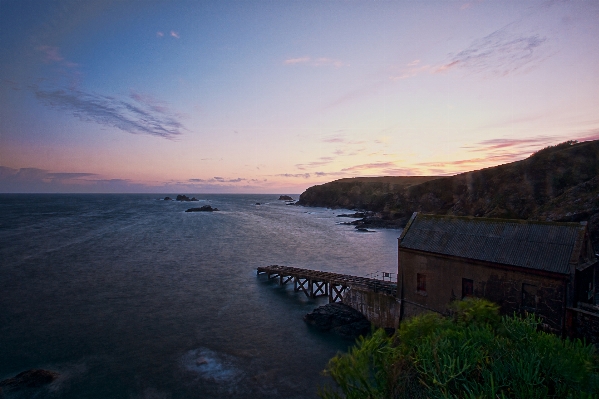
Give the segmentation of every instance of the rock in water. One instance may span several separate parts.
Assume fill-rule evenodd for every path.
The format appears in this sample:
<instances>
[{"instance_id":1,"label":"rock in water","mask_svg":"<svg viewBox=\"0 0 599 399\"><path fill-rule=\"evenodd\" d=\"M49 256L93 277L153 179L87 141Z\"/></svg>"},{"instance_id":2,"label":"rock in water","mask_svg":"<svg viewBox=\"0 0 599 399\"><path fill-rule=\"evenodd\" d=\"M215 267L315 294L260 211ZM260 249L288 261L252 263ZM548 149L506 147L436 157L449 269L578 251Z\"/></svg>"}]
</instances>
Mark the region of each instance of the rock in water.
<instances>
[{"instance_id":1,"label":"rock in water","mask_svg":"<svg viewBox=\"0 0 599 399\"><path fill-rule=\"evenodd\" d=\"M59 377L59 374L55 372L41 369L31 369L20 373L15 376L15 377L4 380L0 382L0 387L5 387L9 389L36 388L52 383L55 379Z\"/></svg>"},{"instance_id":2,"label":"rock in water","mask_svg":"<svg viewBox=\"0 0 599 399\"><path fill-rule=\"evenodd\" d=\"M319 307L304 316L304 321L312 325L322 331L330 331L348 339L354 339L362 335L367 335L371 329L371 324L365 316L358 311L342 303L331 303Z\"/></svg>"},{"instance_id":3,"label":"rock in water","mask_svg":"<svg viewBox=\"0 0 599 399\"><path fill-rule=\"evenodd\" d=\"M204 206L197 208L190 208L185 211L186 212L208 212L219 211L219 209L217 208L213 208L209 205L204 205Z\"/></svg>"},{"instance_id":4,"label":"rock in water","mask_svg":"<svg viewBox=\"0 0 599 399\"><path fill-rule=\"evenodd\" d=\"M293 201L293 198L289 196L285 195L281 195L279 198L279 200L292 201Z\"/></svg>"},{"instance_id":5,"label":"rock in water","mask_svg":"<svg viewBox=\"0 0 599 399\"><path fill-rule=\"evenodd\" d=\"M165 201L171 201L172 199L171 198L167 196L167 197L164 198Z\"/></svg>"}]
</instances>

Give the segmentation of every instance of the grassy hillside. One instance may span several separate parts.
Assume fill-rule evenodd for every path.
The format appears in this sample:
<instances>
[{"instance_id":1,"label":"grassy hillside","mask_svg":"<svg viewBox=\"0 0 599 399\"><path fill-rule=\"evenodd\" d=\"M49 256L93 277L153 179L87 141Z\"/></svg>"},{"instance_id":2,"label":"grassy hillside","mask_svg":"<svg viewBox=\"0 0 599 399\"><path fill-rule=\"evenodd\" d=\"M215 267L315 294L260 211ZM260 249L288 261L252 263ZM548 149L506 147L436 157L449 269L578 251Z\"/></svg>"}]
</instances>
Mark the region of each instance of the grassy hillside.
<instances>
[{"instance_id":1,"label":"grassy hillside","mask_svg":"<svg viewBox=\"0 0 599 399\"><path fill-rule=\"evenodd\" d=\"M347 178L341 179L328 183L311 187L301 194L299 201L299 205L329 207L336 208L361 209L373 211L381 211L393 200L394 196L402 193L408 188L435 179L440 178L435 176L385 176L383 177L369 177Z\"/></svg>"},{"instance_id":2,"label":"grassy hillside","mask_svg":"<svg viewBox=\"0 0 599 399\"><path fill-rule=\"evenodd\" d=\"M548 147L520 161L448 177L394 177L343 179L310 188L300 195L300 205L354 208L377 212L380 218L402 225L414 211L438 214L478 216L503 218L557 220L592 219L599 210L599 205L596 200L599 169L599 140L580 143L570 141L554 146Z\"/></svg>"}]
</instances>

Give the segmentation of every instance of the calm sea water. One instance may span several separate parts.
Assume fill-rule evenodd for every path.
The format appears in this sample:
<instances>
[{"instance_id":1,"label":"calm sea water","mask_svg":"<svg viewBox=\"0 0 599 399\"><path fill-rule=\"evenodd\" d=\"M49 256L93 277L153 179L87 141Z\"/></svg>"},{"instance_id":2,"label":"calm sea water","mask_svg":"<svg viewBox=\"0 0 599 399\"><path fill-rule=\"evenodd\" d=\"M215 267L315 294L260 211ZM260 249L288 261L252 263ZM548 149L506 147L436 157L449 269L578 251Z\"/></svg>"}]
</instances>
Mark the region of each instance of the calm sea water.
<instances>
[{"instance_id":1,"label":"calm sea water","mask_svg":"<svg viewBox=\"0 0 599 399\"><path fill-rule=\"evenodd\" d=\"M195 195L202 202L184 203L158 200L159 195L0 195L0 381L32 367L58 371L62 376L47 388L3 393L10 398L316 398L318 387L333 382L320 374L332 356L352 344L331 334L315 331L305 324L301 317L327 299L311 300L291 289L256 277L255 267L276 264L361 275L379 270L395 271L398 230L379 230L374 233L359 233L351 226L339 225L341 210L287 206L274 195ZM222 210L214 213L184 213L188 207L209 204Z\"/></svg>"}]
</instances>

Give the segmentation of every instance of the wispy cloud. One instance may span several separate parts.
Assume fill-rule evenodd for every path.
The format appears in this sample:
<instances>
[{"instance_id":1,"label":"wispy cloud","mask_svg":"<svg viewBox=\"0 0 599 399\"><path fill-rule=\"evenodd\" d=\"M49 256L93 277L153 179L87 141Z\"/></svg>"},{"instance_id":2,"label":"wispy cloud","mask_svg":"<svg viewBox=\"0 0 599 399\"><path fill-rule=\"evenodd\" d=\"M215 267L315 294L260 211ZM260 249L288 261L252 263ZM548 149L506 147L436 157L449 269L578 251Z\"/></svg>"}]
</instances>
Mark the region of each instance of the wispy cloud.
<instances>
[{"instance_id":1,"label":"wispy cloud","mask_svg":"<svg viewBox=\"0 0 599 399\"><path fill-rule=\"evenodd\" d=\"M170 36L177 39L180 39L180 37L179 33L174 31L175 30L171 30L170 32Z\"/></svg>"},{"instance_id":2,"label":"wispy cloud","mask_svg":"<svg viewBox=\"0 0 599 399\"><path fill-rule=\"evenodd\" d=\"M322 139L321 141L327 143L339 143L351 145L360 145L365 143L365 141L363 140L352 140L348 139L345 135L341 134L337 134L335 135L329 136Z\"/></svg>"},{"instance_id":3,"label":"wispy cloud","mask_svg":"<svg viewBox=\"0 0 599 399\"><path fill-rule=\"evenodd\" d=\"M356 165L354 166L342 169L343 172L347 172L362 171L370 170L396 167L396 165L392 162L375 162L377 163L372 163Z\"/></svg>"},{"instance_id":4,"label":"wispy cloud","mask_svg":"<svg viewBox=\"0 0 599 399\"><path fill-rule=\"evenodd\" d=\"M410 62L400 68L398 73L393 74L390 79L395 81L409 78L424 74L438 74L453 70L461 69L471 73L495 76L506 76L518 72L527 71L552 55L550 49L551 40L549 36L538 32L531 32L529 28L529 18L550 7L550 5L544 4L536 8L532 8L527 16L512 22L483 37L476 39L467 47L456 53L450 53L445 61L440 60L424 63L417 59ZM461 9L469 8L473 3L465 3Z\"/></svg>"},{"instance_id":5,"label":"wispy cloud","mask_svg":"<svg viewBox=\"0 0 599 399\"><path fill-rule=\"evenodd\" d=\"M273 175L278 177L295 178L302 178L307 179L311 177L311 174L309 173L304 173L294 174L284 173L286 174L281 174Z\"/></svg>"},{"instance_id":6,"label":"wispy cloud","mask_svg":"<svg viewBox=\"0 0 599 399\"><path fill-rule=\"evenodd\" d=\"M315 161L304 164L296 164L295 167L300 170L304 170L308 168L312 168L322 166L329 164L335 159L331 157L320 157L318 161Z\"/></svg>"},{"instance_id":7,"label":"wispy cloud","mask_svg":"<svg viewBox=\"0 0 599 399\"><path fill-rule=\"evenodd\" d=\"M79 66L78 64L65 59L60 53L60 48L53 46L43 45L36 48L38 51L42 52L43 56L43 61L48 64L58 64L65 67L70 68L75 68Z\"/></svg>"},{"instance_id":8,"label":"wispy cloud","mask_svg":"<svg viewBox=\"0 0 599 399\"><path fill-rule=\"evenodd\" d=\"M489 73L501 76L505 76L533 63L541 60L546 56L541 50L547 43L549 39L538 34L525 34L514 32L510 24L480 39L476 40L466 49L456 54L446 63L437 68L435 72L443 72L451 68L465 68L475 73Z\"/></svg>"},{"instance_id":9,"label":"wispy cloud","mask_svg":"<svg viewBox=\"0 0 599 399\"><path fill-rule=\"evenodd\" d=\"M37 50L42 52L44 55L44 61L47 63L54 63L63 61L64 59L60 54L59 47L45 45L37 47Z\"/></svg>"},{"instance_id":10,"label":"wispy cloud","mask_svg":"<svg viewBox=\"0 0 599 399\"><path fill-rule=\"evenodd\" d=\"M138 104L118 98L91 93L73 89L42 89L35 87L34 90L36 98L49 107L70 112L80 120L93 122L103 125L117 128L124 131L135 134L146 134L171 139L181 134L184 127L174 114L168 111L166 107L151 102L139 94L132 93L131 96Z\"/></svg>"},{"instance_id":11,"label":"wispy cloud","mask_svg":"<svg viewBox=\"0 0 599 399\"><path fill-rule=\"evenodd\" d=\"M161 31L158 31L156 34L157 37L163 37L164 35L165 34Z\"/></svg>"},{"instance_id":12,"label":"wispy cloud","mask_svg":"<svg viewBox=\"0 0 599 399\"><path fill-rule=\"evenodd\" d=\"M196 178L188 179L188 182L193 183L237 183L246 181L249 179L243 178L235 178L229 179L217 176L209 179L204 179Z\"/></svg>"},{"instance_id":13,"label":"wispy cloud","mask_svg":"<svg viewBox=\"0 0 599 399\"><path fill-rule=\"evenodd\" d=\"M339 60L325 57L316 58L305 56L306 57L289 58L283 61L283 65L306 65L315 67L326 66L332 66L336 68L342 67L347 65L345 63Z\"/></svg>"},{"instance_id":14,"label":"wispy cloud","mask_svg":"<svg viewBox=\"0 0 599 399\"><path fill-rule=\"evenodd\" d=\"M556 142L559 139L554 136L535 136L537 137L523 138L519 139L511 138L500 138L484 140L476 143L472 146L466 146L462 148L468 148L472 151L488 151L501 149L528 148L536 148L540 146L546 146Z\"/></svg>"}]
</instances>

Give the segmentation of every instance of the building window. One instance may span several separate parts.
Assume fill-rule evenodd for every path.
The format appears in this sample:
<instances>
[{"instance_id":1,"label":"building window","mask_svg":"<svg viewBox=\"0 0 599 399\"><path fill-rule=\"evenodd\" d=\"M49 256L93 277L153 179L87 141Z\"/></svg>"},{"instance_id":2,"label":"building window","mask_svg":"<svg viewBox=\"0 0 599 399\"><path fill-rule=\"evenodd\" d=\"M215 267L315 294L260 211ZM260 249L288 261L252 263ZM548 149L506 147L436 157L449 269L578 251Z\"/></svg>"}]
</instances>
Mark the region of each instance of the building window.
<instances>
[{"instance_id":1,"label":"building window","mask_svg":"<svg viewBox=\"0 0 599 399\"><path fill-rule=\"evenodd\" d=\"M417 273L417 292L424 293L426 293L426 276L425 274Z\"/></svg>"},{"instance_id":2,"label":"building window","mask_svg":"<svg viewBox=\"0 0 599 399\"><path fill-rule=\"evenodd\" d=\"M522 286L522 306L531 309L536 309L537 297L537 286L529 284L523 283Z\"/></svg>"},{"instance_id":3,"label":"building window","mask_svg":"<svg viewBox=\"0 0 599 399\"><path fill-rule=\"evenodd\" d=\"M473 280L464 278L462 280L462 299L473 296Z\"/></svg>"}]
</instances>

